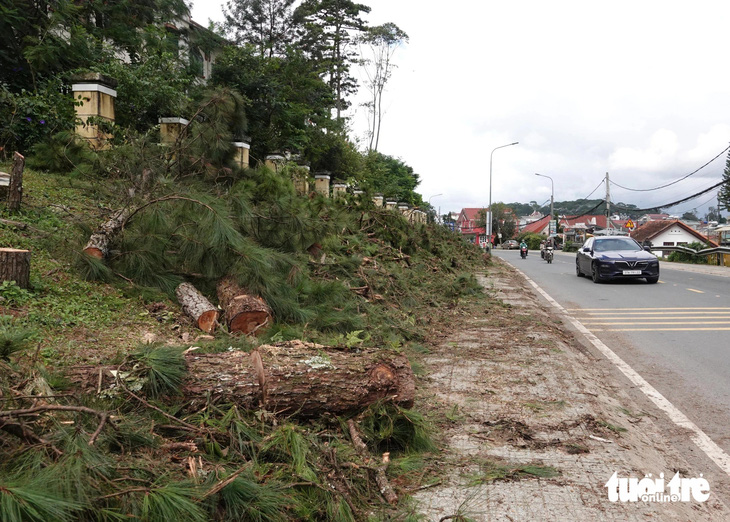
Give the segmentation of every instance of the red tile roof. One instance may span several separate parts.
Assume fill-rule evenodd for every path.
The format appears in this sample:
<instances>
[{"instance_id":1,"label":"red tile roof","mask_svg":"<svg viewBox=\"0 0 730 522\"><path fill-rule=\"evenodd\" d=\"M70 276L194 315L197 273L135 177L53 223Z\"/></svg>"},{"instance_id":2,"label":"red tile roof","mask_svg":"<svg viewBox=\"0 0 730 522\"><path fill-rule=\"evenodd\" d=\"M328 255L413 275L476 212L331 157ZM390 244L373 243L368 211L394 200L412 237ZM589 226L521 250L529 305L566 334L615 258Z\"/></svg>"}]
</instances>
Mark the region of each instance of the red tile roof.
<instances>
[{"instance_id":1,"label":"red tile roof","mask_svg":"<svg viewBox=\"0 0 730 522\"><path fill-rule=\"evenodd\" d=\"M543 232L543 230L547 227L549 222L550 216L545 216L539 220L533 222L526 225L522 228L520 232L526 232L539 234Z\"/></svg>"},{"instance_id":2,"label":"red tile roof","mask_svg":"<svg viewBox=\"0 0 730 522\"><path fill-rule=\"evenodd\" d=\"M718 246L716 243L679 220L661 220L657 221L649 221L635 229L631 234L631 237L642 243L646 239L650 240L658 235L665 230L676 225L683 229L695 237L700 241L714 246Z\"/></svg>"}]
</instances>

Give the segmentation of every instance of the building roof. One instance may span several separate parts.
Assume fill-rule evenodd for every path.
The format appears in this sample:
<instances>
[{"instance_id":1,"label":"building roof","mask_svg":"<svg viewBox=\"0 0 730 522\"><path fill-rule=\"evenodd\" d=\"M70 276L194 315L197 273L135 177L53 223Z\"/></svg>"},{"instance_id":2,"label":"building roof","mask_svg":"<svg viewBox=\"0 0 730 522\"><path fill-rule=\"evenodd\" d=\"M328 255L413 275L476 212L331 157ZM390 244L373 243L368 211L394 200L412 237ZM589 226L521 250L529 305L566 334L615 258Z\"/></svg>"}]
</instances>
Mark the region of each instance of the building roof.
<instances>
[{"instance_id":1,"label":"building roof","mask_svg":"<svg viewBox=\"0 0 730 522\"><path fill-rule=\"evenodd\" d=\"M473 221L477 220L479 213L484 211L484 208L462 208L461 213L460 211L459 217L463 217L467 220Z\"/></svg>"},{"instance_id":2,"label":"building roof","mask_svg":"<svg viewBox=\"0 0 730 522\"><path fill-rule=\"evenodd\" d=\"M650 221L640 226L632 232L631 237L640 242L647 240L650 241L666 230L674 226L678 226L702 242L715 246L719 245L689 226L679 220L662 220L660 221Z\"/></svg>"},{"instance_id":3,"label":"building roof","mask_svg":"<svg viewBox=\"0 0 730 522\"><path fill-rule=\"evenodd\" d=\"M527 232L532 233L541 234L548 225L549 223L550 216L544 216L544 217L536 221L529 223L522 228L520 232Z\"/></svg>"},{"instance_id":4,"label":"building roof","mask_svg":"<svg viewBox=\"0 0 730 522\"><path fill-rule=\"evenodd\" d=\"M560 224L564 227L572 228L579 223L584 223L588 227L594 226L601 228L607 228L607 217L604 215L582 215L584 216L574 217L566 216L560 218Z\"/></svg>"}]
</instances>

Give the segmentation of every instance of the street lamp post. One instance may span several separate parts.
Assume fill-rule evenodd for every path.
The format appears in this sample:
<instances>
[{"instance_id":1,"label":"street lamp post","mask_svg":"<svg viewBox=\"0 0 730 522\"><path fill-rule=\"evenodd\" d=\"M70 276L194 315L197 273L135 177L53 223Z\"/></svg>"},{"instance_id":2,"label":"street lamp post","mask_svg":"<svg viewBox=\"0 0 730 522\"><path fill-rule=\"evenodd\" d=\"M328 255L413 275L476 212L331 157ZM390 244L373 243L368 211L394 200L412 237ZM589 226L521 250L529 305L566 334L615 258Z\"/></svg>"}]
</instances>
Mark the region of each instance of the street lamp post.
<instances>
[{"instance_id":1,"label":"street lamp post","mask_svg":"<svg viewBox=\"0 0 730 522\"><path fill-rule=\"evenodd\" d=\"M485 227L487 238L487 248L490 250L491 246L490 242L492 233L492 211L491 207L492 203L492 158L495 151L502 148L518 144L520 142L514 142L506 145L499 146L493 149L490 154L489 196L488 208L486 214L486 227Z\"/></svg>"},{"instance_id":2,"label":"street lamp post","mask_svg":"<svg viewBox=\"0 0 730 522\"><path fill-rule=\"evenodd\" d=\"M554 184L553 179L549 176L537 173L535 173L535 175L548 178L551 182L551 197L550 214L549 227L554 217ZM549 235L550 233L550 227L549 230ZM557 226L556 228L556 233L557 231Z\"/></svg>"},{"instance_id":3,"label":"street lamp post","mask_svg":"<svg viewBox=\"0 0 730 522\"><path fill-rule=\"evenodd\" d=\"M430 204L431 199L435 198L436 197L441 196L444 194L442 193L438 193L440 194L433 195L428 198L428 204L430 208L431 206L431 202ZM440 223L440 217L437 213L437 218L436 222L439 223Z\"/></svg>"}]
</instances>

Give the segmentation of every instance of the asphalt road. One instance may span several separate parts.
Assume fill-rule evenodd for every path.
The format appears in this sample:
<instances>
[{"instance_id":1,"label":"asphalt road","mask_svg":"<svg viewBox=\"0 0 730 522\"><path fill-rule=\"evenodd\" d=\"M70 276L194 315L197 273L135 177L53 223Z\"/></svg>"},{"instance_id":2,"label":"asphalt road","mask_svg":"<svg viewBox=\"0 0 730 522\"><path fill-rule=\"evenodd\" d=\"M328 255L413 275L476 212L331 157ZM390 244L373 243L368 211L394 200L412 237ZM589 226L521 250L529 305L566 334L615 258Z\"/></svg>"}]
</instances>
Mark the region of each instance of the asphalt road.
<instances>
[{"instance_id":1,"label":"asphalt road","mask_svg":"<svg viewBox=\"0 0 730 522\"><path fill-rule=\"evenodd\" d=\"M660 263L660 279L658 284L647 284L643 279L596 284L589 278L575 276L575 254L557 252L551 265L540 259L539 251L530 253L526 259L521 259L518 251L505 251L494 249L493 254L504 259L522 271L566 309L703 430L726 452L730 452L730 327L730 268L684 266L675 268L669 263ZM727 275L715 275L719 271Z\"/></svg>"}]
</instances>

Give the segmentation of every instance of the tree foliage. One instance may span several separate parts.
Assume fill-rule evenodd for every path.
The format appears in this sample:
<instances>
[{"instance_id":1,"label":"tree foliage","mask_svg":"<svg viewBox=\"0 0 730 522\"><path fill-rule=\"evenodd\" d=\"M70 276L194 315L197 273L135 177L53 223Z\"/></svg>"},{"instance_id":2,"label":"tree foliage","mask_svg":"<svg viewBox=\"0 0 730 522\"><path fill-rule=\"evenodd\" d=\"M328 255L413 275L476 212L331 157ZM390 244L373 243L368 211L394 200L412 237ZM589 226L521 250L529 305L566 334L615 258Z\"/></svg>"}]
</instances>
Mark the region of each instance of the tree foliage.
<instances>
[{"instance_id":1,"label":"tree foliage","mask_svg":"<svg viewBox=\"0 0 730 522\"><path fill-rule=\"evenodd\" d=\"M288 54L287 49L294 39L294 31L292 19L292 6L295 0L230 0L226 3L224 30L238 46L250 45L255 49L258 56L264 58L283 57Z\"/></svg>"},{"instance_id":2,"label":"tree foliage","mask_svg":"<svg viewBox=\"0 0 730 522\"><path fill-rule=\"evenodd\" d=\"M357 82L351 73L351 68L357 57L354 43L358 34L367 28L360 14L370 13L370 7L348 0L304 0L294 12L294 18L299 34L299 45L318 65L333 93L335 101L336 120L340 120L343 112L349 104L346 98L357 90Z\"/></svg>"},{"instance_id":3,"label":"tree foliage","mask_svg":"<svg viewBox=\"0 0 730 522\"><path fill-rule=\"evenodd\" d=\"M723 178L724 184L721 186L717 196L718 202L718 211L730 211L730 151L728 155L725 168L723 172Z\"/></svg>"},{"instance_id":4,"label":"tree foliage","mask_svg":"<svg viewBox=\"0 0 730 522\"><path fill-rule=\"evenodd\" d=\"M227 85L241 93L245 101L245 110L249 124L247 134L251 138L252 156L260 161L271 152L301 151L311 143L316 135L331 127L329 112L332 105L331 91L320 79L311 62L295 52L284 58L274 57L264 60L252 46L228 47L217 61L212 81L216 85Z\"/></svg>"}]
</instances>

